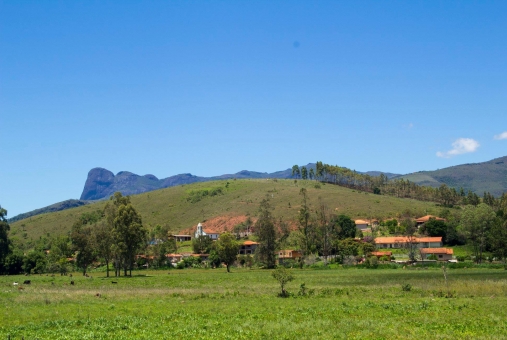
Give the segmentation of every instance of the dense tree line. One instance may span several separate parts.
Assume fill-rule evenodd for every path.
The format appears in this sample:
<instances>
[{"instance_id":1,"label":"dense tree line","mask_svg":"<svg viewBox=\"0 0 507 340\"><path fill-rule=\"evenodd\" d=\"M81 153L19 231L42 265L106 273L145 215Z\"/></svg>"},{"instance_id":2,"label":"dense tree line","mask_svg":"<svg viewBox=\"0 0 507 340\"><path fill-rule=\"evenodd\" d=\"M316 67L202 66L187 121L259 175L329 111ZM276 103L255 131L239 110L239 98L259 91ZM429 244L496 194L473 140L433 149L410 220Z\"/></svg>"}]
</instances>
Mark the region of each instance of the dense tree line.
<instances>
[{"instance_id":1,"label":"dense tree line","mask_svg":"<svg viewBox=\"0 0 507 340\"><path fill-rule=\"evenodd\" d=\"M410 198L419 200L436 202L447 207L452 207L456 205L471 205L476 206L481 202L486 204L497 210L503 207L507 206L507 192L500 197L496 198L488 192L484 192L482 198L469 190L467 192L462 188L457 190L444 184L437 188L418 185L408 180L402 178L389 180L387 176L383 174L379 176L371 176L367 174L362 174L348 168L326 164L319 161L316 162L315 173L312 177L319 181L342 186L357 190L403 198ZM306 167L300 167L295 164L292 168L292 176L296 178L308 179L303 177L302 173L308 173Z\"/></svg>"}]
</instances>

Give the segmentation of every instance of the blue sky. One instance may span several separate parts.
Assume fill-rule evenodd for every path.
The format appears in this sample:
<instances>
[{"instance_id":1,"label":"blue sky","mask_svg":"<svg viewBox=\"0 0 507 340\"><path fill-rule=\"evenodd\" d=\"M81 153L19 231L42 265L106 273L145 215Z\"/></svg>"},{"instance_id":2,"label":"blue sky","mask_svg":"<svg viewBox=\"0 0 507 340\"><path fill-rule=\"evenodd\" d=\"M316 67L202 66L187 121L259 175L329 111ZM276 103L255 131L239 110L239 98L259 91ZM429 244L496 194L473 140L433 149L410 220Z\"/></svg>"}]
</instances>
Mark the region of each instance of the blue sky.
<instances>
[{"instance_id":1,"label":"blue sky","mask_svg":"<svg viewBox=\"0 0 507 340\"><path fill-rule=\"evenodd\" d=\"M9 211L9 217L70 198L79 198L89 169L102 166L116 173L124 169L141 175L150 173L162 178L181 173L209 176L248 170L271 172L318 160L362 171L373 170L402 173L442 168L463 163L480 162L507 155L507 2L499 1L169 1L0 1L0 205Z\"/></svg>"}]
</instances>

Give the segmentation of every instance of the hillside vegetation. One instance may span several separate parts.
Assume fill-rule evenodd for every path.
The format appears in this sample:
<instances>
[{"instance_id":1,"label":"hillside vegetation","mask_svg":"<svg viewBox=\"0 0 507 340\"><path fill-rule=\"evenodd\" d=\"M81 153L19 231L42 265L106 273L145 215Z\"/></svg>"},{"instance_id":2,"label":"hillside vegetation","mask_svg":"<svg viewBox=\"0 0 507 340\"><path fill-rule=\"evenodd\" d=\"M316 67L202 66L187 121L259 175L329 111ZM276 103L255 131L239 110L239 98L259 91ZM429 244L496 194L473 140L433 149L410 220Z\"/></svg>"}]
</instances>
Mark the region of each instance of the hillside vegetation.
<instances>
[{"instance_id":1,"label":"hillside vegetation","mask_svg":"<svg viewBox=\"0 0 507 340\"><path fill-rule=\"evenodd\" d=\"M420 185L437 187L443 184L458 189L462 187L465 191L471 191L481 196L485 191L489 192L495 196L500 196L507 191L507 156L505 157L497 158L490 161L480 163L466 164L455 166L433 171L422 171L398 177L405 179Z\"/></svg>"},{"instance_id":2,"label":"hillside vegetation","mask_svg":"<svg viewBox=\"0 0 507 340\"><path fill-rule=\"evenodd\" d=\"M259 179L244 179L242 180L225 180L177 186L132 196L132 202L141 215L145 226L150 229L158 225L168 225L172 232L188 231L199 222L220 219L226 228L231 228L237 223L239 217L251 216L255 217L261 200L268 195L274 208L274 215L289 222L295 220L301 200L299 190L304 186L307 190L311 205L315 208L320 200L336 214L346 214L353 219L362 218L384 218L393 217L405 212L415 216L430 214L438 215L440 208L433 203L362 192L330 184L319 184L314 181L273 180ZM44 214L21 220L11 224L10 238L17 239L24 243L38 239L44 235L54 236L68 234L72 225L81 214L103 209L106 201L99 202L58 212ZM232 224L226 224L230 220Z\"/></svg>"}]
</instances>

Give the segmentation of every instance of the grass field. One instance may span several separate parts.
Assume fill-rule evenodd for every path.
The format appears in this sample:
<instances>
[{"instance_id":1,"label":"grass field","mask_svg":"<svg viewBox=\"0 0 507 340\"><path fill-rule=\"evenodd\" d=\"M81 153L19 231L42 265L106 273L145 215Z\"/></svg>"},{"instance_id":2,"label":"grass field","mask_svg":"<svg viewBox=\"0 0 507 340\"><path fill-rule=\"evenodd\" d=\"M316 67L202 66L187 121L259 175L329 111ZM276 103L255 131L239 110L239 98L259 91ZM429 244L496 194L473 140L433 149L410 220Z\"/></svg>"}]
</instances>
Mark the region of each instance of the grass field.
<instances>
[{"instance_id":1,"label":"grass field","mask_svg":"<svg viewBox=\"0 0 507 340\"><path fill-rule=\"evenodd\" d=\"M303 187L307 188L310 203L316 208L319 198L336 214L346 214L353 219L374 217L379 218L393 217L407 210L418 216L429 214L438 215L440 210L434 203L370 194L332 185L321 185L319 189L315 187L316 181L298 181L296 186L293 180L264 180L234 180L199 183L168 188L132 196L132 202L141 215L145 226L151 228L158 224L167 224L173 232L194 227L200 222L217 217L255 216L261 200L269 195L276 217L282 217L287 221L295 220L301 200L299 190ZM53 213L39 215L12 223L10 237L17 238L23 242L35 240L44 235L56 236L65 234L70 231L71 226L82 213L103 209L105 201L97 203ZM210 191L217 188L222 188L222 194L205 197L193 203L188 200L194 193L206 190Z\"/></svg>"},{"instance_id":2,"label":"grass field","mask_svg":"<svg viewBox=\"0 0 507 340\"><path fill-rule=\"evenodd\" d=\"M200 269L135 272L132 278L104 278L104 273L92 273L93 278L86 278L76 274L72 277L30 276L0 277L0 339L36 339L252 339L457 339L507 339L507 271L491 269L448 269L449 286L446 286L442 270L438 268L420 269L346 269L338 267L326 270L307 269L293 271L296 279L288 285L288 290L296 295L285 299L276 297L279 287L267 270L234 269L228 275L224 269ZM21 282L28 278L33 282L20 290L11 284L15 281ZM297 296L301 283L306 285L308 296ZM70 280L75 280L75 286L69 285Z\"/></svg>"}]
</instances>

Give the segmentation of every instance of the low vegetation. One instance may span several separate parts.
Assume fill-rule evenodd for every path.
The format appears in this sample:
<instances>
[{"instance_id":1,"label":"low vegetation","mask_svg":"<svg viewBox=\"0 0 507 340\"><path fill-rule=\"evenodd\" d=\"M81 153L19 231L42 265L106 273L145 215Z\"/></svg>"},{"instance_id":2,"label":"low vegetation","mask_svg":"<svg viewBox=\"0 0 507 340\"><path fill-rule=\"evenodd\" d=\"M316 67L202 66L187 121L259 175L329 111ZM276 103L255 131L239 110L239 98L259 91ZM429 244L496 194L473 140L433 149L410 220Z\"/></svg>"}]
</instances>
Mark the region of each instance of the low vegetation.
<instances>
[{"instance_id":1,"label":"low vegetation","mask_svg":"<svg viewBox=\"0 0 507 340\"><path fill-rule=\"evenodd\" d=\"M91 272L91 277L75 276L0 276L0 338L74 339L79 338L110 339L177 339L188 338L211 339L245 339L258 338L281 339L307 338L364 339L468 339L472 338L499 339L507 335L507 312L504 307L507 302L507 274L505 270L482 269L449 269L447 273L448 287L440 268L372 270L336 267L328 270L300 269L287 270L296 278L284 286L290 297L283 299L275 297L280 291L280 284L270 276L272 271L236 268L229 274L224 270L193 269L168 271L135 271L132 277L115 278L116 285L101 272ZM31 281L30 285L21 284L26 279ZM13 286L13 282L20 282L19 286Z\"/></svg>"}]
</instances>

